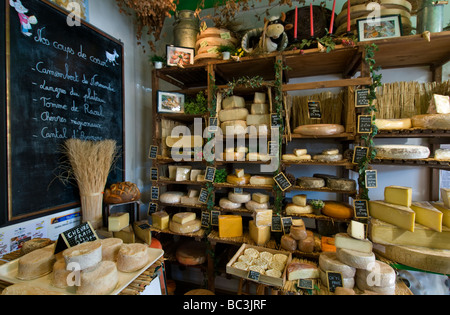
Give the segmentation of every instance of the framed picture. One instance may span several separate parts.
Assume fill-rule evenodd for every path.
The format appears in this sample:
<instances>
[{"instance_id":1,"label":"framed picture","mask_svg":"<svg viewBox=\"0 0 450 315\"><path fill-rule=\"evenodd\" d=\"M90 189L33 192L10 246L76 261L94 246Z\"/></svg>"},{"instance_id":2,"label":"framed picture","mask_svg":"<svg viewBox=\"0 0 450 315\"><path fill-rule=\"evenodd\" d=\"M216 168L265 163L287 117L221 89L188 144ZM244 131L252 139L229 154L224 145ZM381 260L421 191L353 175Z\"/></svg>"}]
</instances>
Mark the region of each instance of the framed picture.
<instances>
[{"instance_id":1,"label":"framed picture","mask_svg":"<svg viewBox=\"0 0 450 315\"><path fill-rule=\"evenodd\" d=\"M193 48L170 46L168 44L167 49L167 65L170 66L183 66L190 65L194 64L194 57L195 53Z\"/></svg>"},{"instance_id":2,"label":"framed picture","mask_svg":"<svg viewBox=\"0 0 450 315\"><path fill-rule=\"evenodd\" d=\"M398 37L402 36L402 32L401 15L388 15L379 17L362 19L357 20L358 39L360 42L365 41L369 41L389 38Z\"/></svg>"},{"instance_id":3,"label":"framed picture","mask_svg":"<svg viewBox=\"0 0 450 315\"><path fill-rule=\"evenodd\" d=\"M161 113L184 113L185 95L180 93L160 91L158 91L158 112Z\"/></svg>"}]
</instances>

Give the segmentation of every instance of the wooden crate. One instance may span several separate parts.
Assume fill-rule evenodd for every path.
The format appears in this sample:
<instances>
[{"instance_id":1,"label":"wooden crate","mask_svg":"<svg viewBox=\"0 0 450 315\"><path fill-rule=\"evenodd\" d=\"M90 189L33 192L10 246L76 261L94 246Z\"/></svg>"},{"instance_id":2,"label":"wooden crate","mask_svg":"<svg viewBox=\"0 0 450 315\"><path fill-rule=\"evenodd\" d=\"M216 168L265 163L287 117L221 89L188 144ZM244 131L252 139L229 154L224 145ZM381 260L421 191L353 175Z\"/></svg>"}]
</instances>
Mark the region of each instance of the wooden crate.
<instances>
[{"instance_id":1,"label":"wooden crate","mask_svg":"<svg viewBox=\"0 0 450 315\"><path fill-rule=\"evenodd\" d=\"M244 270L239 269L232 267L232 266L244 252L247 248L253 248L260 252L268 252L274 254L283 254L289 256L282 274L282 278L277 278L265 275L260 275L258 283L264 284L266 285L280 287L284 287L286 281L287 267L292 260L292 253L285 251L281 251L268 248L261 247L249 245L244 243L228 263L226 266L226 273L233 275L249 280L256 282L256 281L247 278L249 272Z\"/></svg>"}]
</instances>

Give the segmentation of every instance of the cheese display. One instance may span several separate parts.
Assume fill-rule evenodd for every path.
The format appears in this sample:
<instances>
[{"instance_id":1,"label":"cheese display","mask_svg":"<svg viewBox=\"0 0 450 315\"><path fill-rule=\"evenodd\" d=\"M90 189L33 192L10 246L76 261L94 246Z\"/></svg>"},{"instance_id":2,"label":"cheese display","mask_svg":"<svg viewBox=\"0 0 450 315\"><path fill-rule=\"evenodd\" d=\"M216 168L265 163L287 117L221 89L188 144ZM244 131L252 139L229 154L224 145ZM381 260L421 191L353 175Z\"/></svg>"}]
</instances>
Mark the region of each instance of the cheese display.
<instances>
[{"instance_id":1,"label":"cheese display","mask_svg":"<svg viewBox=\"0 0 450 315\"><path fill-rule=\"evenodd\" d=\"M219 112L219 120L222 122L239 120L246 121L249 114L248 110L245 108L234 108L230 109L224 109Z\"/></svg>"},{"instance_id":2,"label":"cheese display","mask_svg":"<svg viewBox=\"0 0 450 315\"><path fill-rule=\"evenodd\" d=\"M265 103L255 103L251 105L251 115L262 115L269 114L269 105Z\"/></svg>"},{"instance_id":3,"label":"cheese display","mask_svg":"<svg viewBox=\"0 0 450 315\"><path fill-rule=\"evenodd\" d=\"M66 265L69 265L71 263L77 263L81 270L87 269L96 265L102 260L102 244L100 240L92 242L84 243L70 248L65 250L62 254L65 260Z\"/></svg>"},{"instance_id":4,"label":"cheese display","mask_svg":"<svg viewBox=\"0 0 450 315\"><path fill-rule=\"evenodd\" d=\"M263 204L264 204L269 202L270 196L266 194L260 193L254 193L252 196L252 200L258 203Z\"/></svg>"},{"instance_id":5,"label":"cheese display","mask_svg":"<svg viewBox=\"0 0 450 315\"><path fill-rule=\"evenodd\" d=\"M395 225L409 231L414 232L415 220L415 212L411 208L398 205L390 204L383 201L369 201L369 208L370 214L373 218L381 220Z\"/></svg>"},{"instance_id":6,"label":"cheese display","mask_svg":"<svg viewBox=\"0 0 450 315\"><path fill-rule=\"evenodd\" d=\"M261 275L265 275L274 278L281 278L285 269L287 264L288 258L285 254L273 254L269 252L265 251L259 251L253 248L247 248L240 254L236 261L230 261L231 267L241 270L250 271L250 270L258 272Z\"/></svg>"},{"instance_id":7,"label":"cheese display","mask_svg":"<svg viewBox=\"0 0 450 315\"><path fill-rule=\"evenodd\" d=\"M415 212L416 216L415 220L417 224L418 223L430 228L435 231L442 232L443 213L434 207L428 202L412 202L411 209Z\"/></svg>"},{"instance_id":8,"label":"cheese display","mask_svg":"<svg viewBox=\"0 0 450 315\"><path fill-rule=\"evenodd\" d=\"M181 197L185 195L185 193L176 191L169 191L171 192L166 192L160 195L160 200L162 203L171 204L176 204L181 202Z\"/></svg>"},{"instance_id":9,"label":"cheese display","mask_svg":"<svg viewBox=\"0 0 450 315\"><path fill-rule=\"evenodd\" d=\"M221 198L219 202L219 206L222 208L227 210L238 209L242 207L242 203L239 203L233 202L226 198Z\"/></svg>"},{"instance_id":10,"label":"cheese display","mask_svg":"<svg viewBox=\"0 0 450 315\"><path fill-rule=\"evenodd\" d=\"M396 186L386 186L385 189L384 194L385 198L385 202L392 204L408 207L410 207L412 203L412 188L410 187Z\"/></svg>"},{"instance_id":11,"label":"cheese display","mask_svg":"<svg viewBox=\"0 0 450 315\"><path fill-rule=\"evenodd\" d=\"M440 161L450 161L450 149L436 149L434 153L434 159Z\"/></svg>"},{"instance_id":12,"label":"cheese display","mask_svg":"<svg viewBox=\"0 0 450 315\"><path fill-rule=\"evenodd\" d=\"M443 213L443 219L442 224L447 227L450 228L450 210L449 208L445 206L443 202L432 202L431 205Z\"/></svg>"},{"instance_id":13,"label":"cheese display","mask_svg":"<svg viewBox=\"0 0 450 315\"><path fill-rule=\"evenodd\" d=\"M271 117L269 114L255 115L250 114L250 115L247 116L247 124L248 126L255 125L270 125L271 121Z\"/></svg>"},{"instance_id":14,"label":"cheese display","mask_svg":"<svg viewBox=\"0 0 450 315\"><path fill-rule=\"evenodd\" d=\"M407 119L377 119L375 120L375 124L379 131L380 130L401 130L410 129L412 126L412 122L410 118L405 118Z\"/></svg>"},{"instance_id":15,"label":"cheese display","mask_svg":"<svg viewBox=\"0 0 450 315\"><path fill-rule=\"evenodd\" d=\"M243 97L237 96L231 96L223 99L222 104L222 109L243 108L245 108L245 100Z\"/></svg>"},{"instance_id":16,"label":"cheese display","mask_svg":"<svg viewBox=\"0 0 450 315\"><path fill-rule=\"evenodd\" d=\"M370 264L375 262L375 256L373 252L367 253L357 251L349 249L337 249L336 254L337 259L343 263L351 267L358 269L363 269L367 268Z\"/></svg>"},{"instance_id":17,"label":"cheese display","mask_svg":"<svg viewBox=\"0 0 450 315\"><path fill-rule=\"evenodd\" d=\"M167 212L163 211L157 211L159 212L152 213L151 218L152 216L152 226L157 229L164 230L168 229L170 217Z\"/></svg>"},{"instance_id":18,"label":"cheese display","mask_svg":"<svg viewBox=\"0 0 450 315\"><path fill-rule=\"evenodd\" d=\"M196 219L196 213L192 212L180 212L182 213L177 213L173 215L172 220L174 222L183 225Z\"/></svg>"},{"instance_id":19,"label":"cheese display","mask_svg":"<svg viewBox=\"0 0 450 315\"><path fill-rule=\"evenodd\" d=\"M256 226L258 227L263 226L271 226L272 224L272 217L273 211L271 210L264 209L260 210L255 210L253 214L253 218Z\"/></svg>"},{"instance_id":20,"label":"cheese display","mask_svg":"<svg viewBox=\"0 0 450 315\"><path fill-rule=\"evenodd\" d=\"M336 219L342 219L344 220L353 218L354 214L354 209L348 205L342 203L330 201L331 202L325 202L324 208L321 210L322 214Z\"/></svg>"},{"instance_id":21,"label":"cheese display","mask_svg":"<svg viewBox=\"0 0 450 315\"><path fill-rule=\"evenodd\" d=\"M218 219L219 225L219 237L221 238L225 238L242 237L243 233L243 228L242 217L238 215L220 215Z\"/></svg>"},{"instance_id":22,"label":"cheese display","mask_svg":"<svg viewBox=\"0 0 450 315\"><path fill-rule=\"evenodd\" d=\"M111 232L117 232L123 229L129 225L130 221L129 213L113 213L115 214L111 214L108 218L108 230Z\"/></svg>"},{"instance_id":23,"label":"cheese display","mask_svg":"<svg viewBox=\"0 0 450 315\"><path fill-rule=\"evenodd\" d=\"M320 178L312 177L301 177L297 179L297 185L303 188L321 188L325 187L325 180Z\"/></svg>"},{"instance_id":24,"label":"cheese display","mask_svg":"<svg viewBox=\"0 0 450 315\"><path fill-rule=\"evenodd\" d=\"M128 273L130 272L134 272L141 269L146 266L149 260L149 256L148 251L149 248L147 244L139 244L133 243L135 244L124 244L120 249L118 254L117 263L117 268L119 271Z\"/></svg>"},{"instance_id":25,"label":"cheese display","mask_svg":"<svg viewBox=\"0 0 450 315\"><path fill-rule=\"evenodd\" d=\"M352 278L355 276L356 272L356 268L350 266L340 261L337 257L336 253L332 252L324 252L320 254L319 259L319 264L320 268L324 271L329 271L338 272L342 274L343 278Z\"/></svg>"},{"instance_id":26,"label":"cheese display","mask_svg":"<svg viewBox=\"0 0 450 315\"><path fill-rule=\"evenodd\" d=\"M17 278L24 281L33 280L42 277L52 272L53 266L56 260L54 254L54 250L53 246L45 248L38 249L19 258L18 263L18 271Z\"/></svg>"},{"instance_id":27,"label":"cheese display","mask_svg":"<svg viewBox=\"0 0 450 315\"><path fill-rule=\"evenodd\" d=\"M346 191L351 192L356 190L357 186L356 182L355 180L347 179L340 179L328 178L326 186L331 189L341 191Z\"/></svg>"},{"instance_id":28,"label":"cheese display","mask_svg":"<svg viewBox=\"0 0 450 315\"><path fill-rule=\"evenodd\" d=\"M116 287L119 281L119 277L117 268L115 263L110 261L101 261L98 265L94 266L82 271L80 276L80 280L81 285L77 287L76 293L79 295L106 295L112 292Z\"/></svg>"},{"instance_id":29,"label":"cheese display","mask_svg":"<svg viewBox=\"0 0 450 315\"><path fill-rule=\"evenodd\" d=\"M302 195L297 195L293 196L292 201L295 205L299 206L303 206L303 207L307 206L307 195L301 194Z\"/></svg>"},{"instance_id":30,"label":"cheese display","mask_svg":"<svg viewBox=\"0 0 450 315\"><path fill-rule=\"evenodd\" d=\"M353 238L360 240L364 240L367 238L366 235L366 225L363 223L356 221L354 221L352 220L349 225L348 230L348 234Z\"/></svg>"},{"instance_id":31,"label":"cheese display","mask_svg":"<svg viewBox=\"0 0 450 315\"><path fill-rule=\"evenodd\" d=\"M229 192L228 197L229 201L236 203L243 204L248 202L251 200L252 196L250 193L246 192L239 193Z\"/></svg>"},{"instance_id":32,"label":"cheese display","mask_svg":"<svg viewBox=\"0 0 450 315\"><path fill-rule=\"evenodd\" d=\"M204 243L195 241L186 241L179 245L176 251L175 255L178 262L183 265L190 266L194 266L203 264L206 260L206 246Z\"/></svg>"},{"instance_id":33,"label":"cheese display","mask_svg":"<svg viewBox=\"0 0 450 315\"><path fill-rule=\"evenodd\" d=\"M258 186L259 185L273 185L274 183L274 181L272 177L262 176L251 176L250 180L250 184Z\"/></svg>"},{"instance_id":34,"label":"cheese display","mask_svg":"<svg viewBox=\"0 0 450 315\"><path fill-rule=\"evenodd\" d=\"M101 240L102 248L102 260L105 261L115 261L117 260L117 256L121 246L123 245L123 241L122 239L114 238L106 238L108 239L103 239Z\"/></svg>"},{"instance_id":35,"label":"cheese display","mask_svg":"<svg viewBox=\"0 0 450 315\"><path fill-rule=\"evenodd\" d=\"M450 250L450 228L444 227L442 228L442 232L438 232L431 229L420 224L415 224L414 232L408 231L397 226L373 218L370 223L370 227L369 232L370 238L374 243L386 245L415 246L425 247L433 249Z\"/></svg>"},{"instance_id":36,"label":"cheese display","mask_svg":"<svg viewBox=\"0 0 450 315\"><path fill-rule=\"evenodd\" d=\"M320 278L320 273L319 269L315 266L311 264L296 262L292 262L287 266L287 270L288 280L290 281L302 279L316 279Z\"/></svg>"},{"instance_id":37,"label":"cheese display","mask_svg":"<svg viewBox=\"0 0 450 315\"><path fill-rule=\"evenodd\" d=\"M134 222L133 227L134 232L137 238L142 241L149 245L151 245L152 239L152 235L151 231L150 226L146 220L142 221Z\"/></svg>"},{"instance_id":38,"label":"cheese display","mask_svg":"<svg viewBox=\"0 0 450 315\"><path fill-rule=\"evenodd\" d=\"M184 224L177 223L172 220L170 220L169 225L169 230L173 232L179 234L186 234L198 232L201 228L201 222L199 219L195 219Z\"/></svg>"},{"instance_id":39,"label":"cheese display","mask_svg":"<svg viewBox=\"0 0 450 315\"><path fill-rule=\"evenodd\" d=\"M227 176L227 183L234 185L247 185L250 183L251 175L249 174L245 174L244 177L237 177L237 176L232 174Z\"/></svg>"},{"instance_id":40,"label":"cheese display","mask_svg":"<svg viewBox=\"0 0 450 315\"><path fill-rule=\"evenodd\" d=\"M431 153L429 148L425 146L413 145L377 145L373 148L377 153L376 158L383 159L407 159L411 160L422 159L428 159Z\"/></svg>"},{"instance_id":41,"label":"cheese display","mask_svg":"<svg viewBox=\"0 0 450 315\"><path fill-rule=\"evenodd\" d=\"M256 226L256 225L254 220L250 220L249 223L249 230L250 238L254 241L257 246L263 246L268 243L271 237L271 226Z\"/></svg>"},{"instance_id":42,"label":"cheese display","mask_svg":"<svg viewBox=\"0 0 450 315\"><path fill-rule=\"evenodd\" d=\"M308 136L327 136L338 135L344 132L345 130L344 126L335 124L315 124L311 125L306 125L300 126L294 129L293 133Z\"/></svg>"},{"instance_id":43,"label":"cheese display","mask_svg":"<svg viewBox=\"0 0 450 315\"><path fill-rule=\"evenodd\" d=\"M308 214L312 214L314 211L313 207L311 205L301 206L296 205L292 203L293 204L287 204L285 208L286 215L295 215Z\"/></svg>"},{"instance_id":44,"label":"cheese display","mask_svg":"<svg viewBox=\"0 0 450 315\"><path fill-rule=\"evenodd\" d=\"M335 244L336 248L341 249L348 249L366 253L372 253L373 246L371 241L352 238L352 237L345 233L339 233L335 235Z\"/></svg>"},{"instance_id":45,"label":"cheese display","mask_svg":"<svg viewBox=\"0 0 450 315\"><path fill-rule=\"evenodd\" d=\"M228 136L237 135L245 135L248 131L247 121L245 120L231 120L233 121L228 121L221 123L221 129L224 135Z\"/></svg>"},{"instance_id":46,"label":"cheese display","mask_svg":"<svg viewBox=\"0 0 450 315\"><path fill-rule=\"evenodd\" d=\"M245 204L246 209L250 210L251 211L261 210L265 209L269 209L270 206L269 203L260 203L253 200L251 200Z\"/></svg>"},{"instance_id":47,"label":"cheese display","mask_svg":"<svg viewBox=\"0 0 450 315\"><path fill-rule=\"evenodd\" d=\"M436 130L450 130L450 114L427 114L423 115L412 116L412 121L412 126L415 128L427 129Z\"/></svg>"}]
</instances>

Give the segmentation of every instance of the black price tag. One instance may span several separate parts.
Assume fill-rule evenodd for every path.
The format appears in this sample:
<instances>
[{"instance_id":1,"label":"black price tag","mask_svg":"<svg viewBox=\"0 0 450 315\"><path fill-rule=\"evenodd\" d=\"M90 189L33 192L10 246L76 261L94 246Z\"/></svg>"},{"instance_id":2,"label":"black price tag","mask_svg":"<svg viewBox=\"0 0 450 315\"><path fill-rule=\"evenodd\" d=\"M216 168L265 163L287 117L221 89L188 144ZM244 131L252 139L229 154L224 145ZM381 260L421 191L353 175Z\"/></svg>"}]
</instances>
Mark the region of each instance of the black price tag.
<instances>
[{"instance_id":1,"label":"black price tag","mask_svg":"<svg viewBox=\"0 0 450 315\"><path fill-rule=\"evenodd\" d=\"M214 182L216 172L216 168L208 167L206 168L205 177L205 181L210 182Z\"/></svg>"},{"instance_id":2,"label":"black price tag","mask_svg":"<svg viewBox=\"0 0 450 315\"><path fill-rule=\"evenodd\" d=\"M282 220L282 225L284 234L286 235L290 233L290 229L292 225L292 217L283 217Z\"/></svg>"},{"instance_id":3,"label":"black price tag","mask_svg":"<svg viewBox=\"0 0 450 315\"><path fill-rule=\"evenodd\" d=\"M281 124L280 123L280 118L278 114L271 114L271 128L279 128Z\"/></svg>"},{"instance_id":4,"label":"black price tag","mask_svg":"<svg viewBox=\"0 0 450 315\"><path fill-rule=\"evenodd\" d=\"M328 271L326 273L328 288L330 292L334 293L336 288L339 287L343 287L343 278L341 273Z\"/></svg>"},{"instance_id":5,"label":"black price tag","mask_svg":"<svg viewBox=\"0 0 450 315\"><path fill-rule=\"evenodd\" d=\"M57 243L55 249L55 254L59 253L65 250L65 249L73 247L83 243L92 242L98 240L98 238L90 222L86 222L86 223L66 231L59 235Z\"/></svg>"},{"instance_id":6,"label":"black price tag","mask_svg":"<svg viewBox=\"0 0 450 315\"><path fill-rule=\"evenodd\" d=\"M369 100L370 89L359 89L355 91L355 107L367 107L370 105Z\"/></svg>"},{"instance_id":7,"label":"black price tag","mask_svg":"<svg viewBox=\"0 0 450 315\"><path fill-rule=\"evenodd\" d=\"M159 177L158 168L151 168L151 181L157 181Z\"/></svg>"},{"instance_id":8,"label":"black price tag","mask_svg":"<svg viewBox=\"0 0 450 315\"><path fill-rule=\"evenodd\" d=\"M279 152L279 142L277 141L269 141L268 144L268 152L269 156L274 157L278 156Z\"/></svg>"},{"instance_id":9,"label":"black price tag","mask_svg":"<svg viewBox=\"0 0 450 315\"><path fill-rule=\"evenodd\" d=\"M157 158L158 150L158 146L151 146L149 154L149 158L151 159L155 159Z\"/></svg>"},{"instance_id":10,"label":"black price tag","mask_svg":"<svg viewBox=\"0 0 450 315\"><path fill-rule=\"evenodd\" d=\"M372 124L373 116L371 115L360 115L358 118L358 133L362 134L371 133L372 131Z\"/></svg>"},{"instance_id":11,"label":"black price tag","mask_svg":"<svg viewBox=\"0 0 450 315\"><path fill-rule=\"evenodd\" d=\"M199 196L199 199L198 199L200 203L207 204L209 196L209 195L208 191L206 189L202 188Z\"/></svg>"},{"instance_id":12,"label":"black price tag","mask_svg":"<svg viewBox=\"0 0 450 315\"><path fill-rule=\"evenodd\" d=\"M259 282L260 278L260 273L255 271L250 270L247 276L247 279L252 280L258 282Z\"/></svg>"},{"instance_id":13,"label":"black price tag","mask_svg":"<svg viewBox=\"0 0 450 315\"><path fill-rule=\"evenodd\" d=\"M320 107L320 102L318 101L308 101L308 115L310 119L321 119L322 117L322 115Z\"/></svg>"},{"instance_id":14,"label":"black price tag","mask_svg":"<svg viewBox=\"0 0 450 315\"><path fill-rule=\"evenodd\" d=\"M377 183L377 171L375 170L366 170L365 173L365 180L366 188L369 189L373 189L378 188Z\"/></svg>"},{"instance_id":15,"label":"black price tag","mask_svg":"<svg viewBox=\"0 0 450 315\"><path fill-rule=\"evenodd\" d=\"M280 216L273 216L272 218L272 222L271 231L274 232L282 232L283 230L282 224L282 220Z\"/></svg>"},{"instance_id":16,"label":"black price tag","mask_svg":"<svg viewBox=\"0 0 450 315\"><path fill-rule=\"evenodd\" d=\"M151 200L153 201L157 201L159 200L160 192L160 188L158 187L152 187L151 190Z\"/></svg>"},{"instance_id":17,"label":"black price tag","mask_svg":"<svg viewBox=\"0 0 450 315\"><path fill-rule=\"evenodd\" d=\"M292 187L292 185L290 181L287 178L284 173L279 173L278 175L274 177L275 182L276 182L279 187L283 192Z\"/></svg>"},{"instance_id":18,"label":"black price tag","mask_svg":"<svg viewBox=\"0 0 450 315\"><path fill-rule=\"evenodd\" d=\"M214 226L218 226L219 224L219 217L221 214L221 212L219 211L211 211L211 225Z\"/></svg>"},{"instance_id":19,"label":"black price tag","mask_svg":"<svg viewBox=\"0 0 450 315\"><path fill-rule=\"evenodd\" d=\"M157 212L158 210L158 204L154 203L150 203L149 206L148 211L148 215L151 216L151 214Z\"/></svg>"},{"instance_id":20,"label":"black price tag","mask_svg":"<svg viewBox=\"0 0 450 315\"><path fill-rule=\"evenodd\" d=\"M201 215L201 226L207 228L209 228L211 220L211 214L208 212L203 211Z\"/></svg>"},{"instance_id":21,"label":"black price tag","mask_svg":"<svg viewBox=\"0 0 450 315\"><path fill-rule=\"evenodd\" d=\"M359 164L363 159L368 157L369 152L369 148L367 147L356 146L354 150L353 159L352 163L355 164Z\"/></svg>"},{"instance_id":22,"label":"black price tag","mask_svg":"<svg viewBox=\"0 0 450 315\"><path fill-rule=\"evenodd\" d=\"M369 212L368 201L366 200L354 200L354 206L355 218L365 219L369 218Z\"/></svg>"},{"instance_id":23,"label":"black price tag","mask_svg":"<svg viewBox=\"0 0 450 315\"><path fill-rule=\"evenodd\" d=\"M314 288L315 281L312 279L299 279L297 285L300 289L302 289L313 290Z\"/></svg>"},{"instance_id":24,"label":"black price tag","mask_svg":"<svg viewBox=\"0 0 450 315\"><path fill-rule=\"evenodd\" d=\"M210 117L209 120L209 126L208 131L211 132L216 132L218 129L218 118L216 117Z\"/></svg>"}]
</instances>

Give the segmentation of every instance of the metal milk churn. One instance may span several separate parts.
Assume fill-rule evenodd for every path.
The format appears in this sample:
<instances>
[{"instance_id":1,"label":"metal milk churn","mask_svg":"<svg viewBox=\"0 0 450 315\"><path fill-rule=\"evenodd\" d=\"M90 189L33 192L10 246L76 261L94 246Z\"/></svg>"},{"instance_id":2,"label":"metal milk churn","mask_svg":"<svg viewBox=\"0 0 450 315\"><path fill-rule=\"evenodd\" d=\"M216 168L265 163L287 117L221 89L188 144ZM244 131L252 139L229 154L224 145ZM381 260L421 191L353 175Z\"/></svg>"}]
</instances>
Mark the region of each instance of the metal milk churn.
<instances>
[{"instance_id":1,"label":"metal milk churn","mask_svg":"<svg viewBox=\"0 0 450 315\"><path fill-rule=\"evenodd\" d=\"M444 21L444 5L448 3L447 1L431 0L422 0L418 9L417 14L417 35L426 31L435 32L441 32L443 29Z\"/></svg>"},{"instance_id":2,"label":"metal milk churn","mask_svg":"<svg viewBox=\"0 0 450 315\"><path fill-rule=\"evenodd\" d=\"M199 19L194 15L194 11L188 10L175 11L174 36L174 46L191 48L195 48L195 45L197 40L197 36L199 32Z\"/></svg>"}]
</instances>

